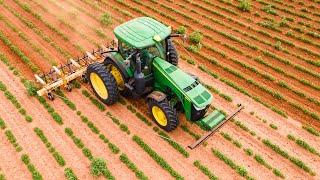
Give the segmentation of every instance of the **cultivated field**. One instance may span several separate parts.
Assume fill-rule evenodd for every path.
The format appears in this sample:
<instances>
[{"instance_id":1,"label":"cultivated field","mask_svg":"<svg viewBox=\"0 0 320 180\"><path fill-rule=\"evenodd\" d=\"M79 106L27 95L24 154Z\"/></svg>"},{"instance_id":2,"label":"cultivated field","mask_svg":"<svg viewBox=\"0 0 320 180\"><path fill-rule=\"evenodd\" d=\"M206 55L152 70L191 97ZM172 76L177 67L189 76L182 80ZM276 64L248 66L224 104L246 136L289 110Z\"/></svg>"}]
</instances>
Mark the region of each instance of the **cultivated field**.
<instances>
[{"instance_id":1,"label":"cultivated field","mask_svg":"<svg viewBox=\"0 0 320 180\"><path fill-rule=\"evenodd\" d=\"M228 0L80 0L0 0L0 165L0 179L165 179L320 179L320 14L320 0L251 0L248 12L245 6L246 1ZM138 16L150 16L176 29L184 25L187 34L197 31L203 35L201 45L176 39L175 43L180 53L179 67L186 71L198 75L203 83L209 88L214 96L212 107L220 110L227 114L235 110L238 104L242 104L246 107L235 119L229 122L205 143L193 151L186 147L206 132L180 115L180 125L175 131L168 133L161 131L148 115L144 100L121 99L119 103L109 107L98 102L88 84L82 84L70 92L59 92L61 97L52 102L44 97L29 96L30 81L34 81L34 73L46 72L54 65L64 64L70 58L80 56L86 51L90 51L99 45L109 43L113 38L113 27ZM99 175L92 174L91 163L104 159L107 165ZM102 17L107 18L107 22L102 21Z\"/></svg>"}]
</instances>

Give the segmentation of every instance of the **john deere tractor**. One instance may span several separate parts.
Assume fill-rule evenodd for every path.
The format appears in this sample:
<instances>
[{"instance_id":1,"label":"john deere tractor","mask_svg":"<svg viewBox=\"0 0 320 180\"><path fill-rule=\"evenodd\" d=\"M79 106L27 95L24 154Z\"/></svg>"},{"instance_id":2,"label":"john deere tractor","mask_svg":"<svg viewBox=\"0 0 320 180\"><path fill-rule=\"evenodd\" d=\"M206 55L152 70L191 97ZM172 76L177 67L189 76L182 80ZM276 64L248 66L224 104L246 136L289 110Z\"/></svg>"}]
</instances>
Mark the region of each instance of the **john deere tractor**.
<instances>
[{"instance_id":1,"label":"john deere tractor","mask_svg":"<svg viewBox=\"0 0 320 180\"><path fill-rule=\"evenodd\" d=\"M136 98L146 98L148 105L149 111L155 121L160 127L166 131L171 131L178 127L179 121L177 111L184 112L186 119L193 121L201 120L205 116L213 98L209 92L199 81L196 77L185 72L178 68L178 54L172 40L177 35L173 34L171 28L149 17L141 17L129 21L115 28L114 33L118 41L117 46L113 51L108 53L103 63L94 63L89 65L87 69L86 75L96 96L103 102L108 105L112 105L118 101L120 95ZM217 121L217 115L212 113L206 117L207 121Z\"/></svg>"}]
</instances>

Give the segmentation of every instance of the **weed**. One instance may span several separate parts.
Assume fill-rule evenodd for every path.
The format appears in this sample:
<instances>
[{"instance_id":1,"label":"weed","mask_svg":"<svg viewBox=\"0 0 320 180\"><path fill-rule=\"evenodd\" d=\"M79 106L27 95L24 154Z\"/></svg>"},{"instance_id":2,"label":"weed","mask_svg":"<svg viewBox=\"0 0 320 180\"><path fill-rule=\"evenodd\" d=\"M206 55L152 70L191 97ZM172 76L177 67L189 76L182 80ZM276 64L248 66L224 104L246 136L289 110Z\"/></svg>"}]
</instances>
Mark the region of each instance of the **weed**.
<instances>
[{"instance_id":1,"label":"weed","mask_svg":"<svg viewBox=\"0 0 320 180\"><path fill-rule=\"evenodd\" d=\"M203 37L202 33L199 31L196 31L192 32L189 36L189 38L190 42L191 42L195 44L200 44L201 40L202 42Z\"/></svg>"},{"instance_id":2,"label":"weed","mask_svg":"<svg viewBox=\"0 0 320 180\"><path fill-rule=\"evenodd\" d=\"M251 0L240 0L240 2L238 6L238 8L242 10L243 11L250 11L251 7Z\"/></svg>"},{"instance_id":3,"label":"weed","mask_svg":"<svg viewBox=\"0 0 320 180\"><path fill-rule=\"evenodd\" d=\"M180 34L185 34L186 32L186 27L184 26L179 26L176 30L177 33Z\"/></svg>"},{"instance_id":4,"label":"weed","mask_svg":"<svg viewBox=\"0 0 320 180\"><path fill-rule=\"evenodd\" d=\"M107 12L103 14L100 18L100 23L105 26L108 26L112 24L112 17Z\"/></svg>"}]
</instances>

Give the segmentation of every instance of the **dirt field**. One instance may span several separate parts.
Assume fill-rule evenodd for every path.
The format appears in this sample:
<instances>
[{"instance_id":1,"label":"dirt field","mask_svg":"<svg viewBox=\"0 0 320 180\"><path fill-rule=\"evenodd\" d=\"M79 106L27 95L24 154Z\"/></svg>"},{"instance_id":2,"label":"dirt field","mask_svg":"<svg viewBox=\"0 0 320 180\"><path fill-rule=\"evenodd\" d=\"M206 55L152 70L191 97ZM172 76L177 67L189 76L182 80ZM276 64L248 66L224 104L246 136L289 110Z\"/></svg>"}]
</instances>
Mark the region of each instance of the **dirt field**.
<instances>
[{"instance_id":1,"label":"dirt field","mask_svg":"<svg viewBox=\"0 0 320 180\"><path fill-rule=\"evenodd\" d=\"M239 1L217 0L157 0L146 1L134 0L67 0L63 1L19 0L2 0L0 4L0 110L0 180L5 179L101 179L233 179L320 179L320 22L320 1L252 0L250 11L246 12L238 8ZM180 54L179 67L183 70L197 75L203 83L214 88L212 92L214 98L212 106L228 114L232 113L240 103L246 108L217 132L204 144L193 150L186 147L206 132L197 125L188 121L180 114L180 126L174 131L166 134L174 143L161 138L155 124L147 114L147 106L143 100L126 99L114 105L98 107L92 101L94 95L88 84L81 84L81 88L74 88L71 92L63 91L65 97L57 97L54 101L28 95L25 80L34 81L34 72L47 72L52 66L65 63L68 59L82 55L86 51L90 51L98 45L107 44L114 38L112 29L121 23L140 16L149 16L173 27L185 26L188 34L198 30L203 34L202 47L198 52L190 50L191 43L174 40ZM106 161L108 172L97 178L90 173L91 159L100 157ZM108 26L100 24L100 17L107 12L112 18L112 24ZM85 91L89 93L90 98L86 97Z\"/></svg>"}]
</instances>

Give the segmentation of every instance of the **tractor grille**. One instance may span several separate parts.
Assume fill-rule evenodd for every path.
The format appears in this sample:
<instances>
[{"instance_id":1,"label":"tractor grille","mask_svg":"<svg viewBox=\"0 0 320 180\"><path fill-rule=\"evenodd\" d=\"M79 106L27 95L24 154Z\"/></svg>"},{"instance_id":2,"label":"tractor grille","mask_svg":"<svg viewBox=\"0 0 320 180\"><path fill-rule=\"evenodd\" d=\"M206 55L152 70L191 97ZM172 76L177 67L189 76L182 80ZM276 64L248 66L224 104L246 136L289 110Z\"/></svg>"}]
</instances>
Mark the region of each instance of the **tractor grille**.
<instances>
[{"instance_id":1,"label":"tractor grille","mask_svg":"<svg viewBox=\"0 0 320 180\"><path fill-rule=\"evenodd\" d=\"M170 67L165 69L165 70L167 73L171 73L175 71L175 70L178 68L174 66L170 66Z\"/></svg>"},{"instance_id":2,"label":"tractor grille","mask_svg":"<svg viewBox=\"0 0 320 180\"><path fill-rule=\"evenodd\" d=\"M201 104L205 102L205 100L199 95L195 97L195 101L199 104Z\"/></svg>"},{"instance_id":3,"label":"tractor grille","mask_svg":"<svg viewBox=\"0 0 320 180\"><path fill-rule=\"evenodd\" d=\"M210 93L209 93L206 91L202 92L201 94L204 98L208 100L211 96Z\"/></svg>"},{"instance_id":4,"label":"tractor grille","mask_svg":"<svg viewBox=\"0 0 320 180\"><path fill-rule=\"evenodd\" d=\"M192 89L198 85L200 83L198 81L194 81L192 84L184 88L183 90L186 92L190 91Z\"/></svg>"}]
</instances>

